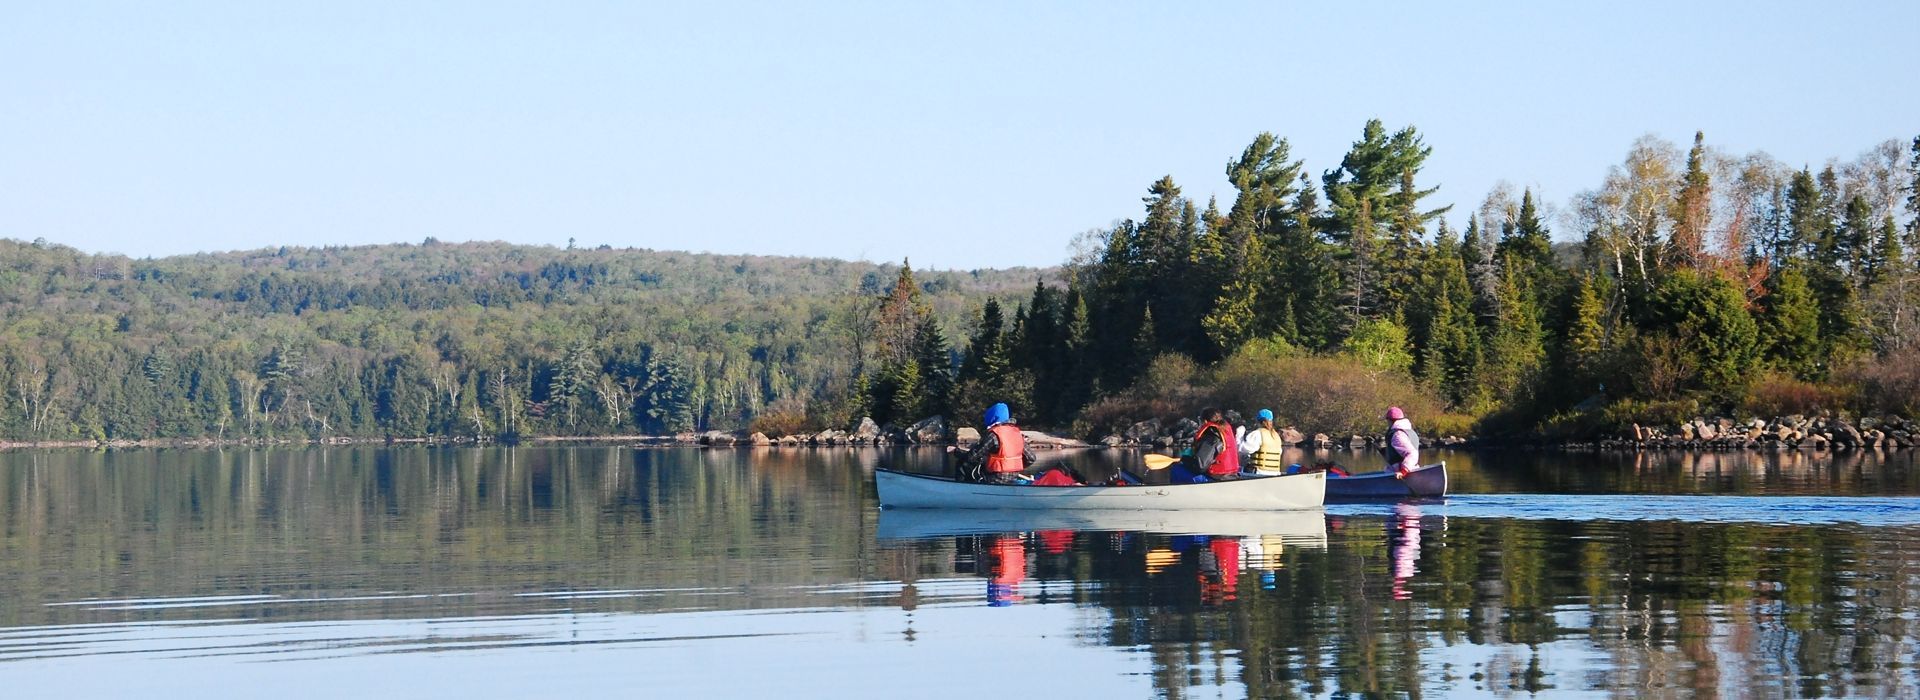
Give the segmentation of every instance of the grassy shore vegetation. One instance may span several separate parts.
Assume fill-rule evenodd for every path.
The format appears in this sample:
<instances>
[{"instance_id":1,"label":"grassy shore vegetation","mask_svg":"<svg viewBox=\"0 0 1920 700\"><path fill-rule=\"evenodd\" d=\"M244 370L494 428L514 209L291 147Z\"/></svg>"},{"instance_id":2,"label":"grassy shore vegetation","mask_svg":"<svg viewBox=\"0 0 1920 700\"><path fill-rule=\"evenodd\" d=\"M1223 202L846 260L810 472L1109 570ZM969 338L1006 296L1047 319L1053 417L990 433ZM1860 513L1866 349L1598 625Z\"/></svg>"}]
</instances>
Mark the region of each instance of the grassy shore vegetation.
<instances>
[{"instance_id":1,"label":"grassy shore vegetation","mask_svg":"<svg viewBox=\"0 0 1920 700\"><path fill-rule=\"evenodd\" d=\"M1382 405L1405 405L1428 432L1579 436L1700 414L1899 413L1920 411L1920 279L1912 252L1920 242L1920 142L1885 141L1852 159L1811 166L1716 150L1697 133L1689 150L1645 136L1591 189L1555 208L1531 191L1499 186L1471 211L1440 205L1421 171L1432 151L1414 127L1392 130L1373 120L1338 163L1314 176L1282 137L1262 133L1226 165L1233 201L1196 203L1169 177L1148 186L1142 215L1084 235L1060 268L939 272L829 260L469 243L274 250L142 260L82 253L56 244L0 241L0 440L51 440L192 437L471 437L645 433L756 427L775 434L845 427L862 416L901 425L931 414L974 417L989 402L1008 401L1024 422L1102 435L1128 421L1188 415L1202 404L1275 409L1283 422L1336 435L1372 428Z\"/></svg>"}]
</instances>

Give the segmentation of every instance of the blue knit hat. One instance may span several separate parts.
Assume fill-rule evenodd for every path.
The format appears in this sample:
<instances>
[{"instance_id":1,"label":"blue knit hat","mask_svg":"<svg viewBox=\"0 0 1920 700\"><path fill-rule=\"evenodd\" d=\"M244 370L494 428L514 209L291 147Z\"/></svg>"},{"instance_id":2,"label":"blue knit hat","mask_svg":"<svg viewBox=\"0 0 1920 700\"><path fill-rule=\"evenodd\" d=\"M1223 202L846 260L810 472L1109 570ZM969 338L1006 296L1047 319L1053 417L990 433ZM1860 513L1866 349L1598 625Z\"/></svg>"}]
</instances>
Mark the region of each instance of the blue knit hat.
<instances>
[{"instance_id":1,"label":"blue knit hat","mask_svg":"<svg viewBox=\"0 0 1920 700\"><path fill-rule=\"evenodd\" d=\"M996 424L1009 422L1011 420L1009 407L1004 403L996 403L988 408L983 415L983 422L985 426L990 427Z\"/></svg>"},{"instance_id":2,"label":"blue knit hat","mask_svg":"<svg viewBox=\"0 0 1920 700\"><path fill-rule=\"evenodd\" d=\"M1258 411L1256 415L1259 420L1264 420L1268 421L1273 420L1274 416L1273 412L1269 409L1265 409L1263 408Z\"/></svg>"}]
</instances>

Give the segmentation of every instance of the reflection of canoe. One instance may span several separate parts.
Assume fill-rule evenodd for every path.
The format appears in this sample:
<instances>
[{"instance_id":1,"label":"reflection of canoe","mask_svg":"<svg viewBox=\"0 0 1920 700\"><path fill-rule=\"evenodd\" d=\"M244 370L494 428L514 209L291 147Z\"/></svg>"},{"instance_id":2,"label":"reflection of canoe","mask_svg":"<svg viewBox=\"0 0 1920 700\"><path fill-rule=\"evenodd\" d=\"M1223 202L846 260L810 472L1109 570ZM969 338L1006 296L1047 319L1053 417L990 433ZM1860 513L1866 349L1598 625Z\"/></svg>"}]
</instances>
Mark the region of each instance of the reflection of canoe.
<instances>
[{"instance_id":1,"label":"reflection of canoe","mask_svg":"<svg viewBox=\"0 0 1920 700\"><path fill-rule=\"evenodd\" d=\"M1324 504L1326 479L1319 473L1192 484L1148 486L1077 486L1051 487L965 483L950 479L878 469L874 476L881 506L891 508L955 508L960 509L1257 510L1315 508Z\"/></svg>"},{"instance_id":2,"label":"reflection of canoe","mask_svg":"<svg viewBox=\"0 0 1920 700\"><path fill-rule=\"evenodd\" d=\"M1328 499L1426 498L1445 496L1448 484L1445 461L1435 464L1425 465L1411 472L1403 479L1396 479L1391 471L1386 471L1342 477L1332 477L1327 480L1326 494Z\"/></svg>"},{"instance_id":3,"label":"reflection of canoe","mask_svg":"<svg viewBox=\"0 0 1920 700\"><path fill-rule=\"evenodd\" d=\"M1056 530L1148 532L1161 534L1251 537L1276 536L1288 545L1326 546L1325 513L1318 509L1299 509L1279 511L1235 511L1213 510L1172 511L1154 510L1018 510L886 509L879 514L878 536L883 539L931 539L943 537Z\"/></svg>"}]
</instances>

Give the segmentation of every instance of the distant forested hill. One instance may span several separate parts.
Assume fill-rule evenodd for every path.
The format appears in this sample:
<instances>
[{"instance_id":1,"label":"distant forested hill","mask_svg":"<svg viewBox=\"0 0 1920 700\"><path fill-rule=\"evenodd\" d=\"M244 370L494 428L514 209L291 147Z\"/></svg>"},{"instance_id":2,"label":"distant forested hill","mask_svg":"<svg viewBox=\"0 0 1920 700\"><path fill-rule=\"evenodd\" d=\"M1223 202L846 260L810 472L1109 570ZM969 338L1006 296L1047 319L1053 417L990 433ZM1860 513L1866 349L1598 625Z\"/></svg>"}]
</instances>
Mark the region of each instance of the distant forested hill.
<instances>
[{"instance_id":1,"label":"distant forested hill","mask_svg":"<svg viewBox=\"0 0 1920 700\"><path fill-rule=\"evenodd\" d=\"M0 439L117 439L266 436L288 437L658 433L700 428L737 428L774 401L821 422L842 423L854 407L843 405L871 339L873 302L893 285L901 266L822 259L697 254L627 249L560 249L489 243L442 244L431 239L420 245L276 249L143 260L85 253L59 245L0 240L0 394ZM1011 269L968 272L918 271L914 277L935 318L963 338L965 321L987 298L1024 296L1055 270Z\"/></svg>"}]
</instances>

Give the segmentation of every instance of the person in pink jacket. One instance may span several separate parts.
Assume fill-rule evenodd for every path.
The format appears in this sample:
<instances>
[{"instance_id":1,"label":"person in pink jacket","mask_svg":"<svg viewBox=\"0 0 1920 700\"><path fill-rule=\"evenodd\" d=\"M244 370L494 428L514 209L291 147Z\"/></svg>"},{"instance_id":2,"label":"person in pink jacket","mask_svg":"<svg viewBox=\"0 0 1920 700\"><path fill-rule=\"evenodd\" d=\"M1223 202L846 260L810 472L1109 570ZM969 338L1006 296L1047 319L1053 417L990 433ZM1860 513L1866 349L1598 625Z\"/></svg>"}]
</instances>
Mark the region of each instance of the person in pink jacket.
<instances>
[{"instance_id":1,"label":"person in pink jacket","mask_svg":"<svg viewBox=\"0 0 1920 700\"><path fill-rule=\"evenodd\" d=\"M1387 410L1385 419L1390 422L1385 450L1389 459L1389 469L1394 471L1397 478L1403 478L1419 466L1419 438L1412 424L1400 407L1394 406Z\"/></svg>"}]
</instances>

